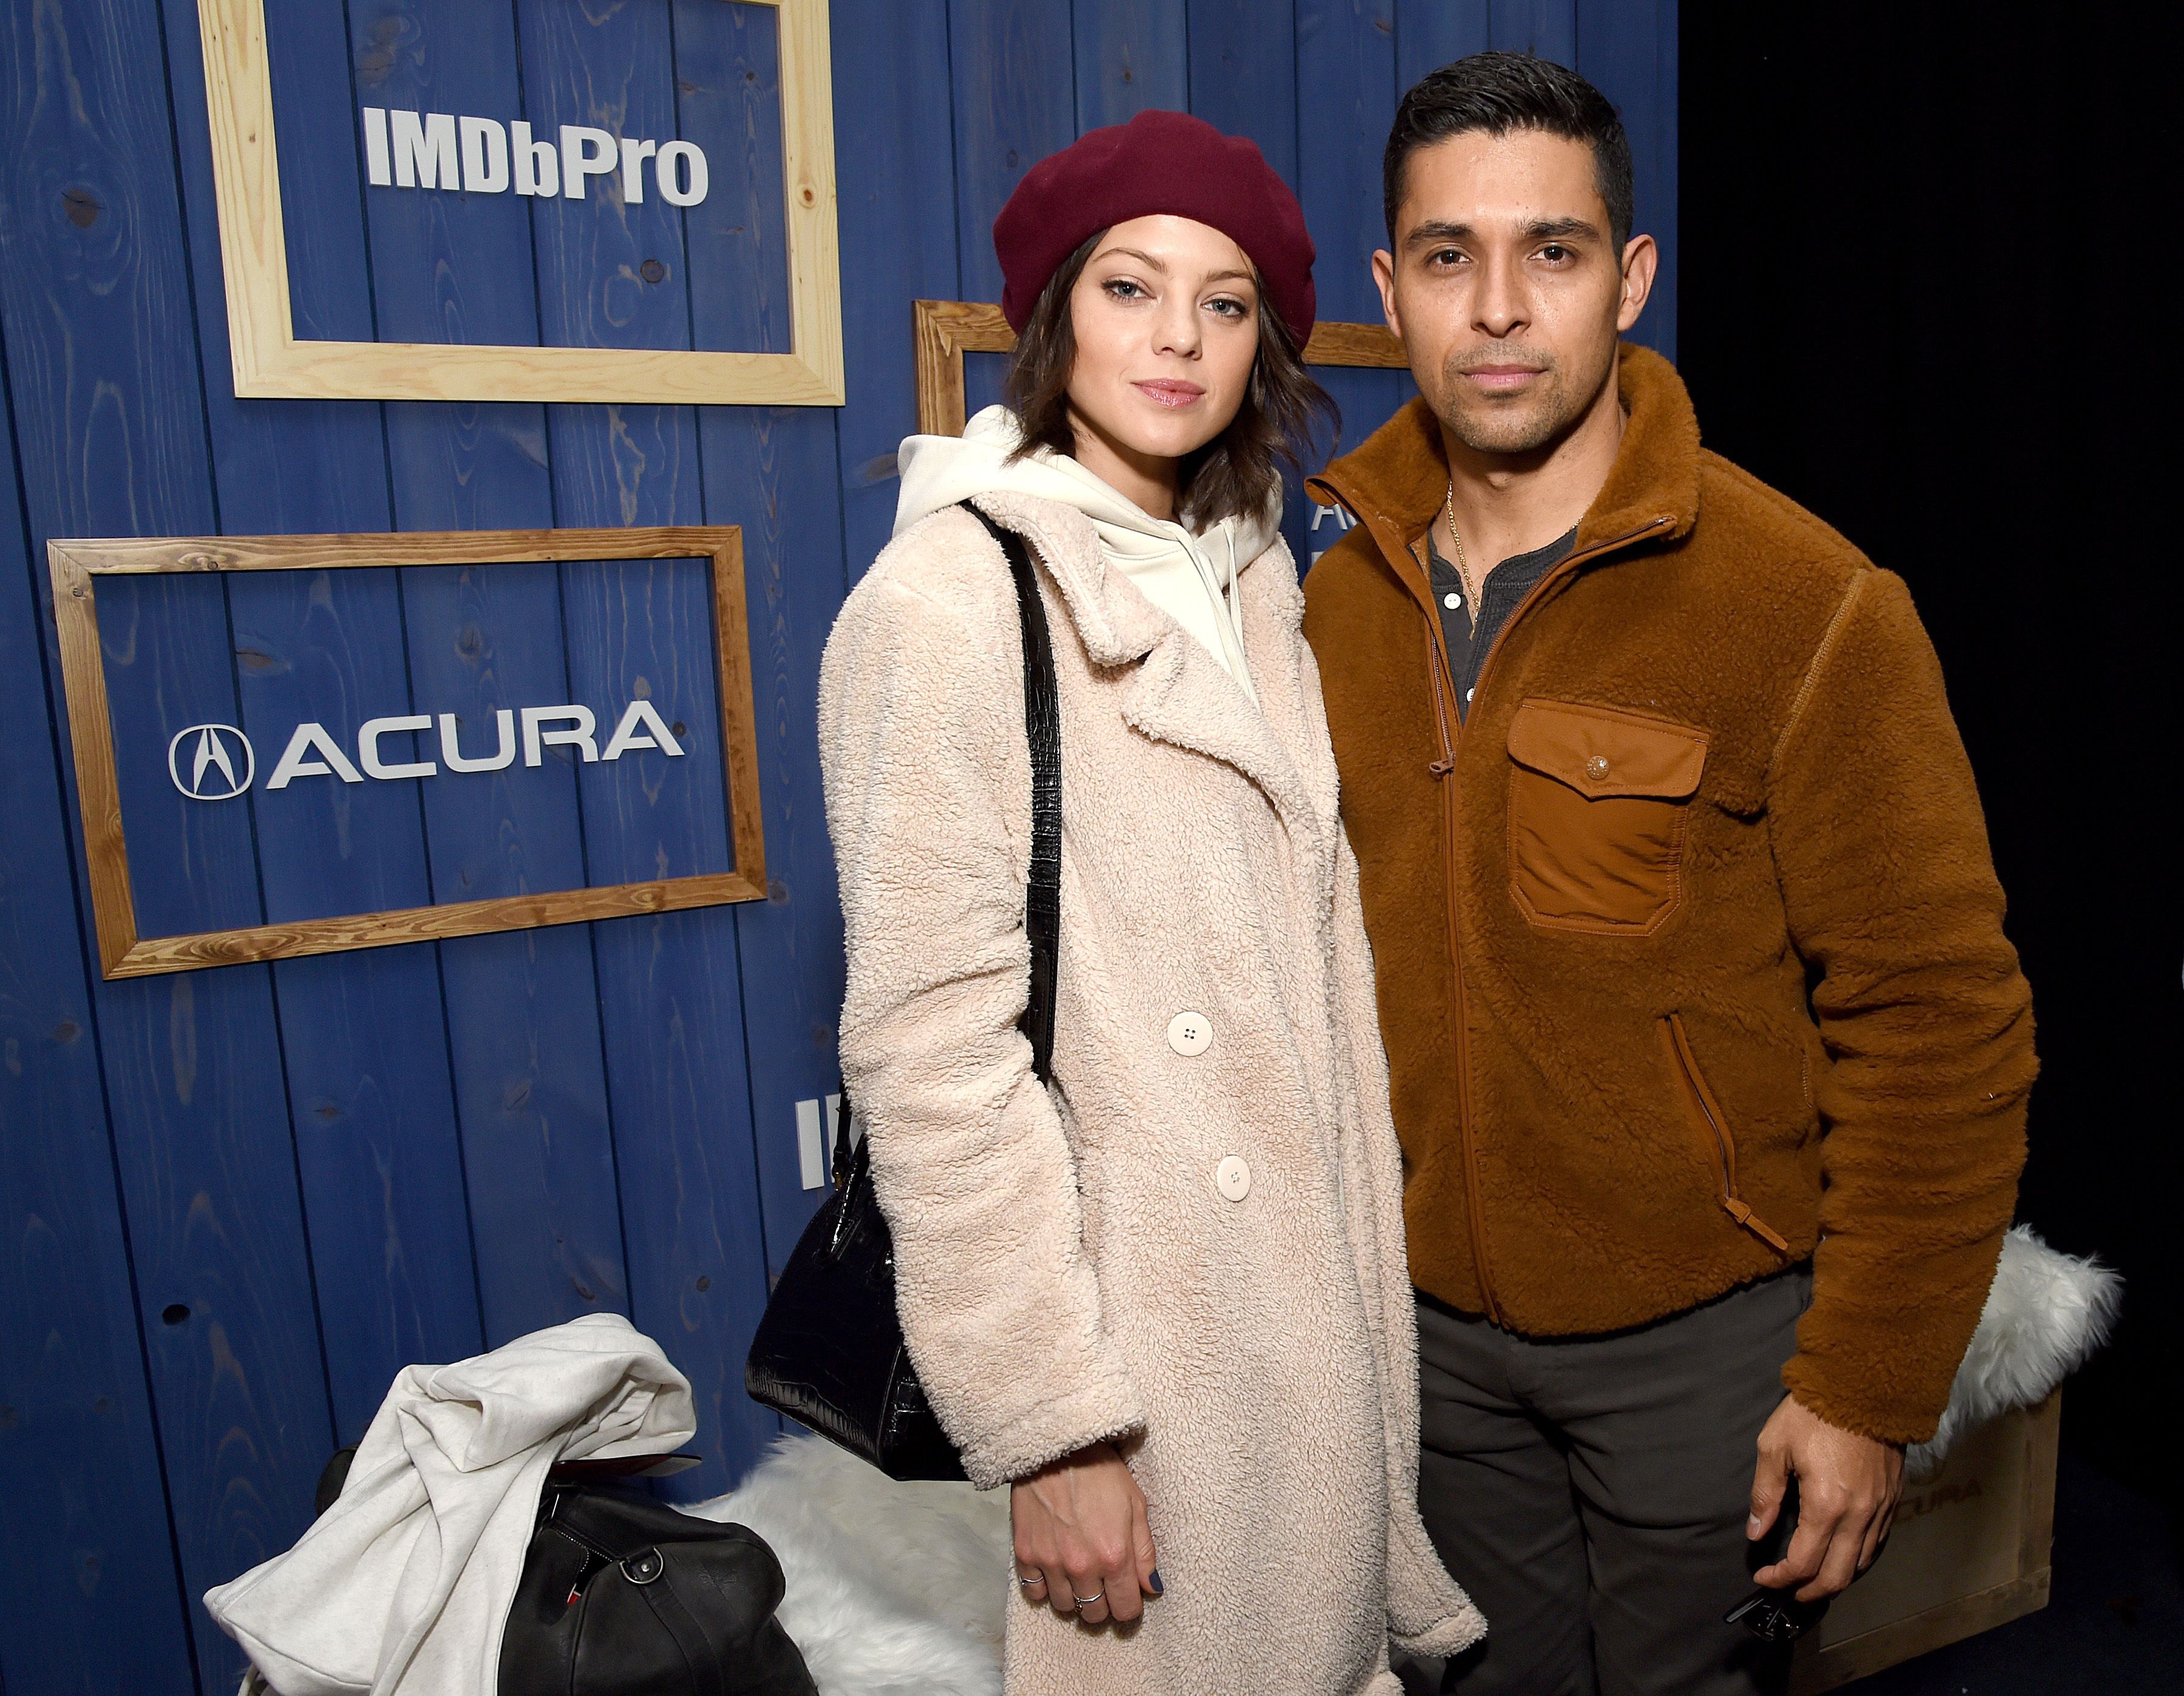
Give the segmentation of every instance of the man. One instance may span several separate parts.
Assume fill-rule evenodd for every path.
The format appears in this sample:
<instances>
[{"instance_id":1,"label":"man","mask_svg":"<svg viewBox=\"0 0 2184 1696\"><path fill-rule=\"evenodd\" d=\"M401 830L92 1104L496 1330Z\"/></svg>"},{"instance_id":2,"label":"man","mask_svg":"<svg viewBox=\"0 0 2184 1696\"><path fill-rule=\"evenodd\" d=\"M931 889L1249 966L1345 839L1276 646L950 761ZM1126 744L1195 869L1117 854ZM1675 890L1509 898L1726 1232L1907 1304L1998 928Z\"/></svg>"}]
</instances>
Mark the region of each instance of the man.
<instances>
[{"instance_id":1,"label":"man","mask_svg":"<svg viewBox=\"0 0 2184 1696\"><path fill-rule=\"evenodd\" d=\"M1874 1557L1900 1491L1902 1446L1931 1433L1985 1298L2013 1208L2033 1064L2029 995L2008 943L1972 777L1907 588L1819 520L1702 447L1690 399L1668 362L1618 338L1641 318L1658 255L1632 228L1630 154L1612 107L1580 75L1529 57L1484 53L1436 70L1404 98L1385 156L1389 249L1373 256L1389 325L1406 342L1420 398L1312 486L1357 522L1309 574L1306 629L1318 658L1362 887L1407 1177L1407 1211L1421 1335L1424 1513L1447 1565L1485 1610L1490 1635L1450 1687L1468 1693L1732 1693L1771 1688L1783 1656L1722 1616L1757 1582L1810 1601L1841 1591ZM1781 1559L1761 1554L1791 1477L1799 1486L1797 1528Z\"/></svg>"}]
</instances>

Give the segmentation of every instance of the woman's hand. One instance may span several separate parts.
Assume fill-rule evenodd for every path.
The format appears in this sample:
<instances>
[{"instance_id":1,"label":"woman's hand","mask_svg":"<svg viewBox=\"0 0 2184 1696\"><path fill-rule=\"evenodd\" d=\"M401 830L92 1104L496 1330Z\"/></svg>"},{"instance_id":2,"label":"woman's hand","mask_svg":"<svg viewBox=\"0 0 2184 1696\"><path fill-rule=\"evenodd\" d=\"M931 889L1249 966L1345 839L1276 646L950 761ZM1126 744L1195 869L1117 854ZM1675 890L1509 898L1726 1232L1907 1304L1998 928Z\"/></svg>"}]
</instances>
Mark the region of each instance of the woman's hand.
<instances>
[{"instance_id":1,"label":"woman's hand","mask_svg":"<svg viewBox=\"0 0 2184 1696\"><path fill-rule=\"evenodd\" d=\"M1050 1603L1059 1615L1076 1614L1086 1625L1135 1621L1142 1611L1141 1594L1162 1593L1145 1498L1129 1469L1111 1444L1103 1442L1089 1446L1011 1485L1011 1506L1017 1579L1024 1597L1034 1604Z\"/></svg>"}]
</instances>

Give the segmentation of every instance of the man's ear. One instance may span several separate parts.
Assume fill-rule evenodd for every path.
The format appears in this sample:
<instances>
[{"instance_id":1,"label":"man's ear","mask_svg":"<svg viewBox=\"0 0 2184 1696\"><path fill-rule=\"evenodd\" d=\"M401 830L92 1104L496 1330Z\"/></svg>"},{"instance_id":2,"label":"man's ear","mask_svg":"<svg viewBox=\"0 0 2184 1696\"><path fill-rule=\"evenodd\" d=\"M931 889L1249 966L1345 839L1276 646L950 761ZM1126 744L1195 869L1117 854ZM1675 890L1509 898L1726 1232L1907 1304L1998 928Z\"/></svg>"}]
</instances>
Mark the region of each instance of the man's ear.
<instances>
[{"instance_id":1,"label":"man's ear","mask_svg":"<svg viewBox=\"0 0 2184 1696\"><path fill-rule=\"evenodd\" d=\"M1624 246L1622 264L1621 296L1617 319L1618 332L1626 332L1636 324L1647 302L1657 274L1659 257L1654 237L1643 234L1633 236Z\"/></svg>"},{"instance_id":2,"label":"man's ear","mask_svg":"<svg viewBox=\"0 0 2184 1696\"><path fill-rule=\"evenodd\" d=\"M1393 254L1384 249L1378 249L1372 254L1371 264L1373 278L1383 301L1384 316L1388 328L1401 340L1402 334L1396 298Z\"/></svg>"}]
</instances>

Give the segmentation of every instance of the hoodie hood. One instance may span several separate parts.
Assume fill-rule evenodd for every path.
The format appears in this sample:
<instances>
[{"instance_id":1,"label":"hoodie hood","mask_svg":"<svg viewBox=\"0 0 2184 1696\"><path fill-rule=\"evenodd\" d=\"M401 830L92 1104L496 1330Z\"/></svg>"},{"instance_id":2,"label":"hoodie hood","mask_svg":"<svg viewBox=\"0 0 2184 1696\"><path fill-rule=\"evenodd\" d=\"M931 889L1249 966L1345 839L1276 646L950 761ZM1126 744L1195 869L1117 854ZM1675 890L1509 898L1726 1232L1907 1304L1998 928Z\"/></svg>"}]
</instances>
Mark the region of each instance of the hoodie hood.
<instances>
[{"instance_id":1,"label":"hoodie hood","mask_svg":"<svg viewBox=\"0 0 2184 1696\"><path fill-rule=\"evenodd\" d=\"M1096 529L1106 559L1151 603L1203 644L1256 702L1245 650L1238 580L1244 567L1270 547L1279 535L1279 500L1255 515L1227 518L1199 533L1149 514L1072 457L1037 448L1011 463L1022 438L1013 414L998 404L972 417L962 436L912 435L902 442L898 458L901 483L894 532L897 536L936 511L976 495L1006 492L1054 501L1079 510Z\"/></svg>"}]
</instances>

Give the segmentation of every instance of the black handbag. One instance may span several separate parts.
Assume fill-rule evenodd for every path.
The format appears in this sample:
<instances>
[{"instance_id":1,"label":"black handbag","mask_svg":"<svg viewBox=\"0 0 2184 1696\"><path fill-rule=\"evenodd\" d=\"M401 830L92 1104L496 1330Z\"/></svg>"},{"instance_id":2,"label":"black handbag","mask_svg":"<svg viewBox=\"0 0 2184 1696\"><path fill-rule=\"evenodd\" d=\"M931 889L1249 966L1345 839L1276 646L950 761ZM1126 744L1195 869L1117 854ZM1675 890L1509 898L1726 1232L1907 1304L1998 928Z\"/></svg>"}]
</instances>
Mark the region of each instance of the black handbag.
<instances>
[{"instance_id":1,"label":"black handbag","mask_svg":"<svg viewBox=\"0 0 2184 1696\"><path fill-rule=\"evenodd\" d=\"M570 1481L573 1469L556 1469L542 1494L538 1519L505 1625L498 1677L499 1696L816 1696L816 1686L798 1648L774 1615L785 1591L782 1566L768 1545L748 1527L687 1516L628 1484Z\"/></svg>"},{"instance_id":2,"label":"black handbag","mask_svg":"<svg viewBox=\"0 0 2184 1696\"><path fill-rule=\"evenodd\" d=\"M904 1341L896 1308L893 1244L872 1182L868 1147L850 1135L851 1112L845 1098L832 1163L833 1190L805 1231L774 1287L748 1356L745 1387L754 1399L806 1425L900 1480L962 1479L960 1458L928 1404ZM964 502L1005 551L1015 583L1023 635L1025 710L1032 776L1032 837L1026 920L1030 948L1030 991L1021 1026L1032 1043L1036 1074L1044 1085L1051 1076L1061 858L1061 770L1056 682L1046 618L1029 552L1023 540Z\"/></svg>"}]
</instances>

